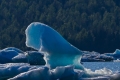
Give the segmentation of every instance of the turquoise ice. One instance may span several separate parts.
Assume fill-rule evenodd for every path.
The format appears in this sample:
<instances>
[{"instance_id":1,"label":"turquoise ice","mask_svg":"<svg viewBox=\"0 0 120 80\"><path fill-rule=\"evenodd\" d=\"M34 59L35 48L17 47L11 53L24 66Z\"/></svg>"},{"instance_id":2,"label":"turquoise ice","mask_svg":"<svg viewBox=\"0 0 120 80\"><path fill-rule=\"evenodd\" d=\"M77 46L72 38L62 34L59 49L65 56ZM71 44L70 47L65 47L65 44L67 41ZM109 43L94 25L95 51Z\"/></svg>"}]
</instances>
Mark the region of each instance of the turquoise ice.
<instances>
[{"instance_id":1,"label":"turquoise ice","mask_svg":"<svg viewBox=\"0 0 120 80\"><path fill-rule=\"evenodd\" d=\"M30 24L27 28L25 32L26 32L26 45L27 47L31 47L37 50L39 50L39 52L43 53L45 57L44 58L46 62L46 65L50 67L52 69L57 67L58 66L63 66L72 65L76 68L78 69L82 69L82 70L84 69L82 65L81 66L80 61L82 53L81 51L68 42L56 31L49 26L42 23L36 22L34 22Z\"/></svg>"}]
</instances>

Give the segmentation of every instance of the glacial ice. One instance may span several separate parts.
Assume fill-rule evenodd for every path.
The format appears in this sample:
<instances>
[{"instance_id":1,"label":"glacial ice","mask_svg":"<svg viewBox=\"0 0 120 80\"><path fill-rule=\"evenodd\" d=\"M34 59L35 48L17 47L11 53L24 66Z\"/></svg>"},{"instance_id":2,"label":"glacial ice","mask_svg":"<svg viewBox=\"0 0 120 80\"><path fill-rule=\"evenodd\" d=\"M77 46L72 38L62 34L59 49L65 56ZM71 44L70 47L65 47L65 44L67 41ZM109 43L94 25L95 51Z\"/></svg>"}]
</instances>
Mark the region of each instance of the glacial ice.
<instances>
[{"instance_id":1,"label":"glacial ice","mask_svg":"<svg viewBox=\"0 0 120 80\"><path fill-rule=\"evenodd\" d=\"M2 50L5 51L11 51L11 50L16 52L19 53L23 53L23 51L17 48L13 47L9 47Z\"/></svg>"},{"instance_id":2,"label":"glacial ice","mask_svg":"<svg viewBox=\"0 0 120 80\"><path fill-rule=\"evenodd\" d=\"M50 80L50 76L49 69L46 67L41 67L39 68L30 70L26 72L20 74L12 78L8 79L9 80Z\"/></svg>"},{"instance_id":3,"label":"glacial ice","mask_svg":"<svg viewBox=\"0 0 120 80\"><path fill-rule=\"evenodd\" d=\"M32 65L45 65L45 60L43 59L44 55L43 56L40 52L36 51L29 51L25 52L25 54L29 64Z\"/></svg>"},{"instance_id":4,"label":"glacial ice","mask_svg":"<svg viewBox=\"0 0 120 80\"><path fill-rule=\"evenodd\" d=\"M5 63L9 63L13 62L12 59L14 57L20 54L24 54L22 53L24 52L16 48L12 47L7 47L9 48L6 48L2 50L0 50L0 63L3 63L1 64Z\"/></svg>"},{"instance_id":5,"label":"glacial ice","mask_svg":"<svg viewBox=\"0 0 120 80\"><path fill-rule=\"evenodd\" d=\"M59 33L50 27L42 23L36 22L34 22L30 24L27 28L25 32L26 34L26 46L31 47L35 49L44 54L44 58L46 62L46 64L48 67L49 65L51 69L58 67L56 66L61 66L74 65L75 67L76 68L83 69L82 64L81 66L80 61L82 53L79 49L78 49L65 40Z\"/></svg>"},{"instance_id":6,"label":"glacial ice","mask_svg":"<svg viewBox=\"0 0 120 80\"><path fill-rule=\"evenodd\" d=\"M43 60L43 56L40 52L36 51L28 51L24 52L21 50L17 48L13 47L10 47L0 50L0 64L11 63L28 63L32 65L44 65L45 63L44 58Z\"/></svg>"},{"instance_id":7,"label":"glacial ice","mask_svg":"<svg viewBox=\"0 0 120 80\"><path fill-rule=\"evenodd\" d=\"M120 50L118 49L116 49L115 52L111 53L103 53L107 56L112 56L115 60L120 59Z\"/></svg>"},{"instance_id":8,"label":"glacial ice","mask_svg":"<svg viewBox=\"0 0 120 80\"><path fill-rule=\"evenodd\" d=\"M36 22L34 22L30 24L27 28L25 32L26 34L26 45L27 47L31 47L35 49L44 54L44 58L46 62L46 66L50 66L50 69L54 69L55 67L57 69L58 66L60 66L64 67L69 65L73 65L75 68L76 69L83 70L84 72L84 68L80 63L82 52L82 51L78 49L65 40L59 33L47 25L46 25L42 23ZM109 76L109 78L105 76L101 75L98 76L98 75L95 77L96 73L94 76L95 78L86 78L87 77L91 77L94 75L88 74L85 72L83 74L83 72L79 74L81 78L78 79L84 80L91 80L89 79L98 80L107 80L111 78ZM64 68L58 68L57 72L58 71L61 71L57 73L60 75ZM101 58L106 58L105 54L104 56L103 54ZM74 70L73 73L75 74ZM103 77L98 77L101 76ZM75 79L70 79L73 80ZM66 80L65 78L64 80ZM76 78L75 80L77 80ZM78 78L78 75L77 76ZM85 76L85 79L84 78Z\"/></svg>"},{"instance_id":9,"label":"glacial ice","mask_svg":"<svg viewBox=\"0 0 120 80\"><path fill-rule=\"evenodd\" d=\"M64 80L78 80L78 78L74 75L77 75L75 71L73 70L73 66L68 66L62 67L64 66L58 67L54 68L56 69L50 70L49 69L49 68L44 66L42 67L38 67L37 69L33 69L26 72L20 74L12 78L8 79L9 80L55 80L59 79ZM73 78L75 79L70 79Z\"/></svg>"}]
</instances>

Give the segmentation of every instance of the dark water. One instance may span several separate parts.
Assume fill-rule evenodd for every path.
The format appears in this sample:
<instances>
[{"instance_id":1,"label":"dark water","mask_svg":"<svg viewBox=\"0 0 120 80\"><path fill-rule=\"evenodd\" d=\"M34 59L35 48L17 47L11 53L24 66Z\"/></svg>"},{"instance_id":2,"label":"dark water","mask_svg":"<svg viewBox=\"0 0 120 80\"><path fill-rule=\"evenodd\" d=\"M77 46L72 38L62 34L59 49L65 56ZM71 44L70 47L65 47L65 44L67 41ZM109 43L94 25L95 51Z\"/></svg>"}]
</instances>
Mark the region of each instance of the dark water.
<instances>
[{"instance_id":1,"label":"dark water","mask_svg":"<svg viewBox=\"0 0 120 80\"><path fill-rule=\"evenodd\" d=\"M120 62L84 62L83 64L85 68L91 69L93 71L105 68L112 70L112 72L120 72Z\"/></svg>"}]
</instances>

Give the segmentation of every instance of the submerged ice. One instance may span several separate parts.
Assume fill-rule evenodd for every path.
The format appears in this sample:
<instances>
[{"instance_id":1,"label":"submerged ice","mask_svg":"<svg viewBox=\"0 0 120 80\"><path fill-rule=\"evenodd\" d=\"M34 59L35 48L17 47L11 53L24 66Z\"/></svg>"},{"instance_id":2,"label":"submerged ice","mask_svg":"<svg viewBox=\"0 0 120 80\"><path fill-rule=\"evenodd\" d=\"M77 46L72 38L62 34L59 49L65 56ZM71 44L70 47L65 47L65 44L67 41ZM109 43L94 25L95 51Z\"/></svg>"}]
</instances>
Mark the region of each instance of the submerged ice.
<instances>
[{"instance_id":1,"label":"submerged ice","mask_svg":"<svg viewBox=\"0 0 120 80\"><path fill-rule=\"evenodd\" d=\"M51 69L56 68L58 66L62 66L73 65L76 67L74 68L83 69L82 64L81 66L80 61L82 53L79 49L78 49L65 40L59 33L47 25L43 24L44 23L35 22L33 23L31 23L27 28L25 32L26 32L26 45L29 47L31 47L37 50L39 50L39 52L43 53L45 57L43 58L46 60L46 64L48 67L49 65Z\"/></svg>"}]
</instances>

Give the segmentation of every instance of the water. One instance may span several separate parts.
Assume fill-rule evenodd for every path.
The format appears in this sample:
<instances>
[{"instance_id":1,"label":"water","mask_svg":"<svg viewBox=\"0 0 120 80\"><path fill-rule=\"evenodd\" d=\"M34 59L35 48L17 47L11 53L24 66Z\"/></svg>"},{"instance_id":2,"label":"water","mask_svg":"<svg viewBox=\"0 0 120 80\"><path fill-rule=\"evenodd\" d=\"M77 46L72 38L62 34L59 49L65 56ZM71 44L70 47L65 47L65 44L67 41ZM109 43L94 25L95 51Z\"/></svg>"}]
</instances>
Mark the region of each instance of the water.
<instances>
[{"instance_id":1,"label":"water","mask_svg":"<svg viewBox=\"0 0 120 80\"><path fill-rule=\"evenodd\" d=\"M113 72L119 72L120 70L120 62L84 62L83 64L85 68L90 69L93 71L98 70L105 68L109 69Z\"/></svg>"}]
</instances>

